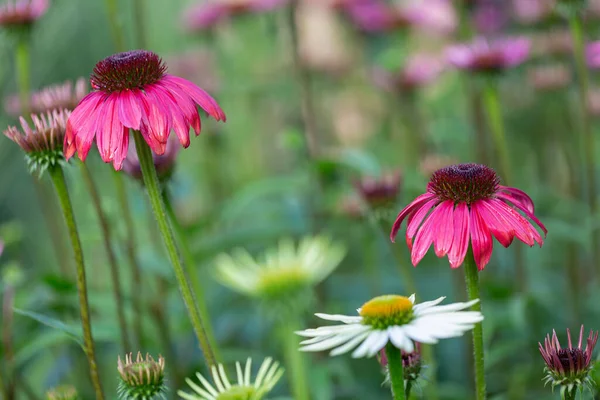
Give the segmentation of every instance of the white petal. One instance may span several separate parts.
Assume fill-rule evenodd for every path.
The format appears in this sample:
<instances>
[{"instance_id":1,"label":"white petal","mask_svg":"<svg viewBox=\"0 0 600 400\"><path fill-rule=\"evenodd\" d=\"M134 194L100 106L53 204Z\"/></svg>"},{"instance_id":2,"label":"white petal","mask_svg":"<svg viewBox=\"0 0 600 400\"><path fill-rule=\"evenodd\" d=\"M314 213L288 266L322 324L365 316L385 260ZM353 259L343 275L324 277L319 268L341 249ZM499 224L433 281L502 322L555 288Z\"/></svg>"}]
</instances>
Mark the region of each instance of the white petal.
<instances>
[{"instance_id":1,"label":"white petal","mask_svg":"<svg viewBox=\"0 0 600 400\"><path fill-rule=\"evenodd\" d=\"M415 294L411 294L413 295L409 296L409 300L412 301L410 302L414 304L415 302Z\"/></svg>"},{"instance_id":2,"label":"white petal","mask_svg":"<svg viewBox=\"0 0 600 400\"><path fill-rule=\"evenodd\" d=\"M315 315L320 318L326 320L335 321L339 321L345 323L355 323L363 321L361 316L350 316L335 314L333 315L320 313L316 313Z\"/></svg>"},{"instance_id":3,"label":"white petal","mask_svg":"<svg viewBox=\"0 0 600 400\"><path fill-rule=\"evenodd\" d=\"M412 341L405 333L402 327L397 326L393 326L388 329L390 340L395 347L399 349L403 350L407 352L411 352L414 351L414 345Z\"/></svg>"},{"instance_id":4,"label":"white petal","mask_svg":"<svg viewBox=\"0 0 600 400\"><path fill-rule=\"evenodd\" d=\"M333 348L345 343L350 340L356 336L355 334L346 334L340 335L332 336L318 342L314 343L308 344L300 348L301 351L320 351Z\"/></svg>"},{"instance_id":5,"label":"white petal","mask_svg":"<svg viewBox=\"0 0 600 400\"><path fill-rule=\"evenodd\" d=\"M335 356L343 354L349 351L355 347L367 337L370 333L370 331L366 331L353 338L353 339L349 341L343 345L336 348L331 351L330 354L331 356Z\"/></svg>"},{"instance_id":6,"label":"white petal","mask_svg":"<svg viewBox=\"0 0 600 400\"><path fill-rule=\"evenodd\" d=\"M387 331L383 330L372 330L369 334L365 340L352 354L352 358L359 358L364 357L370 354L374 354L382 348L384 347L388 340L388 335Z\"/></svg>"},{"instance_id":7,"label":"white petal","mask_svg":"<svg viewBox=\"0 0 600 400\"><path fill-rule=\"evenodd\" d=\"M413 340L417 342L430 344L434 344L438 342L437 337L433 334L434 333L424 329L420 329L418 325L408 324L402 327L403 330L406 336Z\"/></svg>"},{"instance_id":8,"label":"white petal","mask_svg":"<svg viewBox=\"0 0 600 400\"><path fill-rule=\"evenodd\" d=\"M424 310L415 310L415 315L422 315L440 313L445 313L450 312L457 311L469 308L473 305L477 303L480 299L476 299L468 302L462 302L456 303L440 306L431 307Z\"/></svg>"},{"instance_id":9,"label":"white petal","mask_svg":"<svg viewBox=\"0 0 600 400\"><path fill-rule=\"evenodd\" d=\"M300 336L308 337L327 336L335 334L340 334L360 330L362 326L367 326L362 324L349 324L347 325L338 325L332 326L320 327L316 329L309 329L301 331L294 332Z\"/></svg>"},{"instance_id":10,"label":"white petal","mask_svg":"<svg viewBox=\"0 0 600 400\"><path fill-rule=\"evenodd\" d=\"M413 309L415 312L424 310L433 306L435 306L443 301L443 300L447 297L443 296L435 300L425 302L414 305Z\"/></svg>"}]
</instances>

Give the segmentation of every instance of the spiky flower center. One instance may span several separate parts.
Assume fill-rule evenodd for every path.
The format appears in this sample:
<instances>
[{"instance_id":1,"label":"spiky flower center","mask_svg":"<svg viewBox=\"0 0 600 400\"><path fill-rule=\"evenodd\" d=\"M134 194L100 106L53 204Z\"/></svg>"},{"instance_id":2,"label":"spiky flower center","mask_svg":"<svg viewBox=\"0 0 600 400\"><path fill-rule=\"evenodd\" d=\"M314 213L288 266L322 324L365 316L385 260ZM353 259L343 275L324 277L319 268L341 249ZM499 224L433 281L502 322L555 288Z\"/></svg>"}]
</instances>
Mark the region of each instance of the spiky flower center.
<instances>
[{"instance_id":1,"label":"spiky flower center","mask_svg":"<svg viewBox=\"0 0 600 400\"><path fill-rule=\"evenodd\" d=\"M256 398L256 388L249 386L238 386L236 385L231 387L224 392L219 394L216 398L216 400L252 400Z\"/></svg>"},{"instance_id":2,"label":"spiky flower center","mask_svg":"<svg viewBox=\"0 0 600 400\"><path fill-rule=\"evenodd\" d=\"M494 170L486 166L478 164L469 163L467 164L459 164L446 167L434 172L428 185L428 191L437 195L440 201L445 201L450 200L456 203L465 203L469 205L479 200L488 199L493 198L498 191L499 183L499 178Z\"/></svg>"},{"instance_id":3,"label":"spiky flower center","mask_svg":"<svg viewBox=\"0 0 600 400\"><path fill-rule=\"evenodd\" d=\"M160 80L166 72L166 66L160 57L152 52L144 50L136 50L114 54L97 63L92 74L90 79L91 85L94 89L109 93L135 89L143 89L147 85L152 84Z\"/></svg>"},{"instance_id":4,"label":"spiky flower center","mask_svg":"<svg viewBox=\"0 0 600 400\"><path fill-rule=\"evenodd\" d=\"M570 372L575 372L580 371L586 368L585 355L581 349L577 348L565 348L559 350L557 355L560 362L565 371Z\"/></svg>"},{"instance_id":5,"label":"spiky flower center","mask_svg":"<svg viewBox=\"0 0 600 400\"><path fill-rule=\"evenodd\" d=\"M413 318L413 304L408 297L394 295L386 295L376 297L364 304L361 308L359 313L363 318L363 324L369 325L376 329L382 330L392 326L397 326L409 323Z\"/></svg>"}]
</instances>

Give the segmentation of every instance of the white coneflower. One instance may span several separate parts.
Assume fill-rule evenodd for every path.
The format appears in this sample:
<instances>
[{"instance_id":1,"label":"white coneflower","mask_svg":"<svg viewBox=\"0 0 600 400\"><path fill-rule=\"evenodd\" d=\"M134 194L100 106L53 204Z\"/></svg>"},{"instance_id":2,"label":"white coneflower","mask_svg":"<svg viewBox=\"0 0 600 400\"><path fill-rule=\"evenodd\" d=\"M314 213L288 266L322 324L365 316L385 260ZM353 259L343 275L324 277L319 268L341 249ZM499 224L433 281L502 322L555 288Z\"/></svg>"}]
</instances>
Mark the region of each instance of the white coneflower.
<instances>
[{"instance_id":1,"label":"white coneflower","mask_svg":"<svg viewBox=\"0 0 600 400\"><path fill-rule=\"evenodd\" d=\"M262 258L256 259L243 249L237 249L231 255L223 254L217 257L216 262L218 280L235 290L253 297L257 297L268 303L271 310L274 306L279 311L299 308L304 309L312 297L312 293L310 289L323 280L339 265L346 253L345 246L332 242L329 238L322 236L302 238L297 247L292 239L285 239L281 240L278 247L267 250Z\"/></svg>"},{"instance_id":2,"label":"white coneflower","mask_svg":"<svg viewBox=\"0 0 600 400\"><path fill-rule=\"evenodd\" d=\"M208 380L199 373L195 373L200 383L199 385L187 377L186 381L195 393L191 394L182 391L178 391L178 395L183 399L190 400L216 400L229 399L260 400L272 390L284 373L278 362L272 362L271 358L265 359L258 371L255 382L252 382L251 368L252 362L248 357L243 371L239 362L236 362L237 382L232 385L229 381L222 364L212 367L212 376L215 386L211 385Z\"/></svg>"},{"instance_id":3,"label":"white coneflower","mask_svg":"<svg viewBox=\"0 0 600 400\"><path fill-rule=\"evenodd\" d=\"M483 315L476 311L463 311L479 301L478 299L464 303L456 303L438 306L446 297L441 297L436 300L414 305L415 295L409 297L390 295L376 297L364 304L358 311L358 316L315 314L320 318L331 321L340 321L342 325L327 326L296 332L300 335L311 338L301 342L301 351L321 351L331 349L331 356L343 354L353 349L352 357L373 357L390 342L394 347L411 353L415 347L413 341L421 343L434 344L440 339L460 336L465 332L473 328L475 324L483 320Z\"/></svg>"}]
</instances>

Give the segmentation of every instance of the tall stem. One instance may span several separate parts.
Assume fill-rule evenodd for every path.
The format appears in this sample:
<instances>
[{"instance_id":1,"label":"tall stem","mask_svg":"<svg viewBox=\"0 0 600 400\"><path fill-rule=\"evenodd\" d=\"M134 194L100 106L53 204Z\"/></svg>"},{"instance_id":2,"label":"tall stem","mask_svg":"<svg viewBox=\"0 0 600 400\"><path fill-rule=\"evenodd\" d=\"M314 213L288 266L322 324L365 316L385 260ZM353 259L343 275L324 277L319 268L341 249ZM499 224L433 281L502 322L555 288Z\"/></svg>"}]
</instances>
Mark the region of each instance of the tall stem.
<instances>
[{"instance_id":1,"label":"tall stem","mask_svg":"<svg viewBox=\"0 0 600 400\"><path fill-rule=\"evenodd\" d=\"M486 389L484 363L484 354L483 337L482 322L476 324L473 330L474 368L475 366L476 390L476 400L482 400L486 399ZM464 262L465 275L469 300L480 299L479 282L478 271L471 246L470 246ZM481 301L472 306L472 310L481 312Z\"/></svg>"},{"instance_id":2,"label":"tall stem","mask_svg":"<svg viewBox=\"0 0 600 400\"><path fill-rule=\"evenodd\" d=\"M590 115L588 108L589 88L589 73L586 62L585 49L585 37L582 16L578 13L570 17L569 22L574 48L574 55L576 63L579 87L582 129L581 133L584 150L584 161L586 169L587 183L587 203L593 219L597 216L598 208L597 209L596 198L597 190L596 185L595 156L595 140L592 129ZM599 268L600 252L599 240L600 232L596 227L592 232L593 265ZM600 276L600 270L596 270L597 278Z\"/></svg>"},{"instance_id":3,"label":"tall stem","mask_svg":"<svg viewBox=\"0 0 600 400\"><path fill-rule=\"evenodd\" d=\"M131 270L130 291L132 306L134 313L133 320L134 344L136 348L144 348L144 342L142 318L143 310L142 304L143 296L143 289L141 277L141 270L136 253L136 233L130 206L129 205L125 184L122 173L114 172L114 181L118 199L119 207L122 212L126 228L126 234L125 243L128 263Z\"/></svg>"},{"instance_id":4,"label":"tall stem","mask_svg":"<svg viewBox=\"0 0 600 400\"><path fill-rule=\"evenodd\" d=\"M134 6L135 12L134 12L137 47L141 49L147 49L147 40L145 18L146 20L146 6L147 0L134 0Z\"/></svg>"},{"instance_id":5,"label":"tall stem","mask_svg":"<svg viewBox=\"0 0 600 400\"><path fill-rule=\"evenodd\" d=\"M391 384L392 395L394 400L403 400L407 399L405 392L404 375L401 351L389 342L386 347L386 355L388 362L388 366Z\"/></svg>"},{"instance_id":6,"label":"tall stem","mask_svg":"<svg viewBox=\"0 0 600 400\"><path fill-rule=\"evenodd\" d=\"M4 364L6 369L7 379L7 385L4 393L6 397L6 400L14 400L16 395L17 387L17 372L15 369L13 345L12 335L13 335L13 323L15 289L12 284L8 284L4 291L2 305L2 334L3 354Z\"/></svg>"},{"instance_id":7,"label":"tall stem","mask_svg":"<svg viewBox=\"0 0 600 400\"><path fill-rule=\"evenodd\" d=\"M15 57L16 57L16 70L18 77L18 83L19 97L22 115L27 116L31 112L30 103L30 43L28 34L23 34L18 38Z\"/></svg>"},{"instance_id":8,"label":"tall stem","mask_svg":"<svg viewBox=\"0 0 600 400\"><path fill-rule=\"evenodd\" d=\"M111 281L117 312L117 317L121 335L121 343L123 352L128 352L132 350L130 345L125 314L125 306L122 293L119 274L119 268L116 256L112 247L112 234L109 225L108 218L103 209L99 193L95 183L87 165L83 161L80 165L83 179L92 199L93 206L96 212L99 221L106 253L110 270Z\"/></svg>"},{"instance_id":9,"label":"tall stem","mask_svg":"<svg viewBox=\"0 0 600 400\"><path fill-rule=\"evenodd\" d=\"M504 125L502 115L498 88L495 81L489 80L486 84L484 92L484 102L487 113L488 121L500 165L501 172L505 181L508 182L512 182L512 177L509 151L506 138Z\"/></svg>"},{"instance_id":10,"label":"tall stem","mask_svg":"<svg viewBox=\"0 0 600 400\"><path fill-rule=\"evenodd\" d=\"M204 321L210 321L210 318L205 296L204 289L202 285L202 281L198 275L197 270L197 265L190 249L187 237L172 206L168 191L165 187L163 191L163 199L166 209L168 215L177 237L185 267L185 271L188 277L191 282L191 286L196 300L201 319ZM218 349L213 330L211 324L206 324L205 328L209 343L215 355L215 359L219 359Z\"/></svg>"},{"instance_id":11,"label":"tall stem","mask_svg":"<svg viewBox=\"0 0 600 400\"><path fill-rule=\"evenodd\" d=\"M290 31L291 39L293 62L293 66L295 70L297 80L300 86L301 92L301 96L304 131L309 158L313 158L318 155L318 145L316 123L316 117L313 94L311 86L310 72L304 66L301 59L299 46L298 31L296 20L297 9L299 4L298 0L291 0L289 7L288 23Z\"/></svg>"},{"instance_id":12,"label":"tall stem","mask_svg":"<svg viewBox=\"0 0 600 400\"><path fill-rule=\"evenodd\" d=\"M49 170L64 216L68 230L73 252L76 268L76 281L79 297L79 306L80 310L84 343L84 351L87 357L92 383L96 396L96 400L103 400L104 397L99 377L92 334L87 290L85 266L83 253L71 202L63 172L61 166L52 166Z\"/></svg>"},{"instance_id":13,"label":"tall stem","mask_svg":"<svg viewBox=\"0 0 600 400\"><path fill-rule=\"evenodd\" d=\"M308 380L306 375L305 354L299 351L299 337L293 332L300 328L301 324L295 316L288 316L283 318L280 328L281 341L284 347L284 356L286 361L289 379L294 400L308 400L310 397L308 389Z\"/></svg>"},{"instance_id":14,"label":"tall stem","mask_svg":"<svg viewBox=\"0 0 600 400\"><path fill-rule=\"evenodd\" d=\"M111 32L117 51L121 52L125 50L125 41L124 34L121 23L119 15L120 15L119 9L118 0L105 0Z\"/></svg>"},{"instance_id":15,"label":"tall stem","mask_svg":"<svg viewBox=\"0 0 600 400\"><path fill-rule=\"evenodd\" d=\"M156 172L152 157L151 150L139 132L133 131L137 153L140 163L144 182L157 223L167 250L179 287L193 327L199 342L208 366L211 367L217 363L204 326L209 321L203 321L198 310L196 300L186 275L182 260L177 250L175 239L170 226L161 194L160 184Z\"/></svg>"},{"instance_id":16,"label":"tall stem","mask_svg":"<svg viewBox=\"0 0 600 400\"><path fill-rule=\"evenodd\" d=\"M565 388L563 393L562 391L561 393L561 399L564 400L576 400L576 396L578 388L577 387L573 387L570 391L569 388Z\"/></svg>"}]
</instances>

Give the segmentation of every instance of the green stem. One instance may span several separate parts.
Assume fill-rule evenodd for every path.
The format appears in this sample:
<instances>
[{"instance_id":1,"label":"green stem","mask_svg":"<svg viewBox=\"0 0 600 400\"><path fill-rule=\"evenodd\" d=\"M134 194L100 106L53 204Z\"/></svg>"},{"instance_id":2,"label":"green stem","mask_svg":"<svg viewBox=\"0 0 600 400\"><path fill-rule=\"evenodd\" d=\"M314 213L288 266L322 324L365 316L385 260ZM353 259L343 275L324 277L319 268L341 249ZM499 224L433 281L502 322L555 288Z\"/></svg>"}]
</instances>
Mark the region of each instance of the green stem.
<instances>
[{"instance_id":1,"label":"green stem","mask_svg":"<svg viewBox=\"0 0 600 400\"><path fill-rule=\"evenodd\" d=\"M568 388L565 388L564 392L561 392L561 399L564 400L576 400L577 390L578 389L575 385L570 391Z\"/></svg>"},{"instance_id":2,"label":"green stem","mask_svg":"<svg viewBox=\"0 0 600 400\"><path fill-rule=\"evenodd\" d=\"M29 35L24 34L17 40L16 55L16 69L18 76L18 85L21 113L23 116L27 116L31 113L30 102L30 46Z\"/></svg>"},{"instance_id":3,"label":"green stem","mask_svg":"<svg viewBox=\"0 0 600 400\"><path fill-rule=\"evenodd\" d=\"M191 282L191 286L193 291L200 316L203 321L210 321L210 318L203 286L202 281L198 275L197 265L190 249L188 240L186 235L173 208L170 196L166 187L163 191L163 200L165 207L179 244L187 276ZM219 359L218 349L213 330L211 324L205 324L205 329L208 339L210 345L213 350L216 359Z\"/></svg>"},{"instance_id":4,"label":"green stem","mask_svg":"<svg viewBox=\"0 0 600 400\"><path fill-rule=\"evenodd\" d=\"M285 316L281 324L280 329L281 338L284 348L284 356L286 361L289 380L294 400L308 400L310 397L308 389L308 382L305 361L305 354L299 351L299 346L300 338L293 332L301 327L299 320L294 316Z\"/></svg>"},{"instance_id":5,"label":"green stem","mask_svg":"<svg viewBox=\"0 0 600 400\"><path fill-rule=\"evenodd\" d=\"M119 15L120 15L119 9L118 0L105 0L111 32L115 46L118 52L125 51L125 41L124 34L121 23Z\"/></svg>"},{"instance_id":6,"label":"green stem","mask_svg":"<svg viewBox=\"0 0 600 400\"><path fill-rule=\"evenodd\" d=\"M217 363L204 326L209 321L203 321L198 310L197 303L189 282L186 276L184 266L176 247L175 239L170 226L161 194L160 184L155 169L150 148L139 132L134 131L134 135L137 153L139 159L145 185L157 223L167 250L169 257L174 269L175 276L177 281L193 327L208 366L211 367Z\"/></svg>"},{"instance_id":7,"label":"green stem","mask_svg":"<svg viewBox=\"0 0 600 400\"><path fill-rule=\"evenodd\" d=\"M485 107L487 112L488 121L499 160L501 172L505 182L510 183L512 182L512 178L509 151L507 143L502 115L498 88L495 81L490 79L487 83L483 94Z\"/></svg>"},{"instance_id":8,"label":"green stem","mask_svg":"<svg viewBox=\"0 0 600 400\"><path fill-rule=\"evenodd\" d=\"M579 87L580 101L582 124L581 140L584 150L584 163L586 168L587 184L587 201L589 209L593 218L597 216L598 209L596 202L596 196L597 190L596 185L595 156L595 140L591 124L590 114L588 109L589 87L589 72L587 66L585 52L585 39L583 23L581 15L577 14L570 17L569 22L574 48L574 55L576 63ZM596 227L592 232L593 265L599 268L600 252L599 240L600 232ZM595 272L600 276L600 269Z\"/></svg>"},{"instance_id":9,"label":"green stem","mask_svg":"<svg viewBox=\"0 0 600 400\"><path fill-rule=\"evenodd\" d=\"M15 368L13 345L13 324L14 308L15 288L10 284L5 287L3 296L2 307L2 329L3 359L7 376L7 383L5 395L7 400L14 400L17 392L17 372Z\"/></svg>"},{"instance_id":10,"label":"green stem","mask_svg":"<svg viewBox=\"0 0 600 400\"><path fill-rule=\"evenodd\" d=\"M148 0L134 0L134 14L136 35L137 43L137 47L141 49L147 49L147 40L145 18L146 20L146 4Z\"/></svg>"},{"instance_id":11,"label":"green stem","mask_svg":"<svg viewBox=\"0 0 600 400\"><path fill-rule=\"evenodd\" d=\"M386 356L388 361L388 365L392 395L394 400L403 400L407 399L405 391L404 375L401 351L389 342L386 347Z\"/></svg>"},{"instance_id":12,"label":"green stem","mask_svg":"<svg viewBox=\"0 0 600 400\"><path fill-rule=\"evenodd\" d=\"M80 310L84 343L84 351L88 360L91 379L96 396L96 400L103 400L104 397L98 373L91 326L84 261L84 257L74 215L72 206L63 172L61 166L52 166L49 170L63 213L71 242L76 268L76 281L79 297L79 306Z\"/></svg>"},{"instance_id":13,"label":"green stem","mask_svg":"<svg viewBox=\"0 0 600 400\"><path fill-rule=\"evenodd\" d=\"M482 322L476 324L473 330L473 342L474 358L476 389L476 400L482 400L486 399L486 389L484 363L484 354L483 337ZM464 261L464 267L468 296L469 300L480 299L478 272L472 249L470 246ZM471 307L472 310L481 312L481 300Z\"/></svg>"},{"instance_id":14,"label":"green stem","mask_svg":"<svg viewBox=\"0 0 600 400\"><path fill-rule=\"evenodd\" d=\"M141 269L136 254L136 233L130 206L129 205L125 184L122 173L114 172L114 181L120 210L122 211L126 229L126 236L125 243L128 263L131 270L130 289L130 294L134 315L133 320L134 342L135 347L139 349L144 348L142 312L143 289L141 277Z\"/></svg>"},{"instance_id":15,"label":"green stem","mask_svg":"<svg viewBox=\"0 0 600 400\"><path fill-rule=\"evenodd\" d=\"M99 221L103 239L103 242L107 256L110 272L112 286L117 312L117 317L121 335L121 339L122 351L126 353L132 350L130 345L125 314L125 306L122 293L119 274L119 268L116 256L112 247L112 236L109 224L108 218L103 209L99 193L95 183L87 165L83 161L80 165L83 179L92 199L92 203L97 215Z\"/></svg>"}]
</instances>

